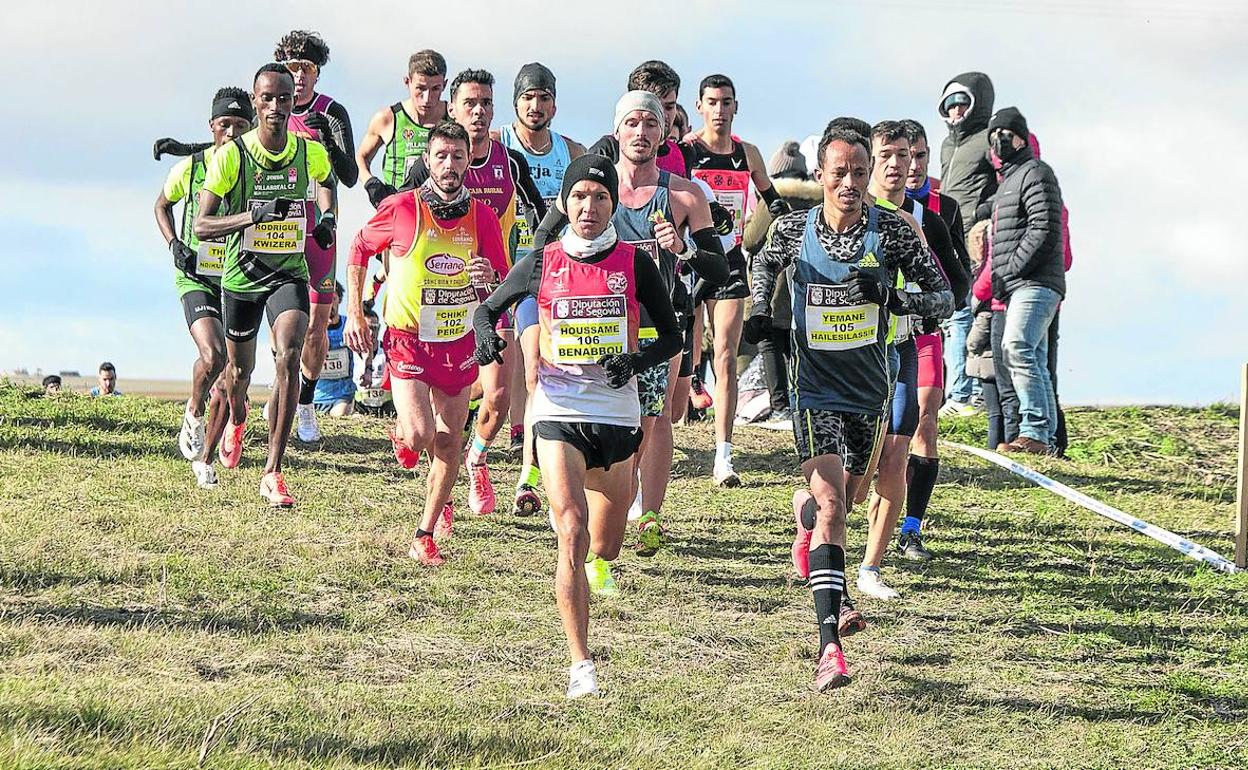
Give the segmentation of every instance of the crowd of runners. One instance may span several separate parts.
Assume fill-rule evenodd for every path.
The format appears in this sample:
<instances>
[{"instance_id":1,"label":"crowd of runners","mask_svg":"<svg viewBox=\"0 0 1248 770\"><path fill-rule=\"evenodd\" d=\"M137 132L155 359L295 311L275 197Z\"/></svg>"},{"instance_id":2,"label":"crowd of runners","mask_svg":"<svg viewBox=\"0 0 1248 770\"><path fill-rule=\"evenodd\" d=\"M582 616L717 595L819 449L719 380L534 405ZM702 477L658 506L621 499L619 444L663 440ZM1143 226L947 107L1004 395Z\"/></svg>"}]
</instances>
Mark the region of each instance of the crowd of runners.
<instances>
[{"instance_id":1,"label":"crowd of runners","mask_svg":"<svg viewBox=\"0 0 1248 770\"><path fill-rule=\"evenodd\" d=\"M937 477L936 418L942 408L968 411L976 394L960 381L952 408L945 405L944 346L955 310L969 327L972 290L987 269L990 301L999 276L992 246L967 249L972 225L1007 215L992 193L1029 137L1018 111L992 113L972 72L951 81L938 103L953 143L944 142L945 187L927 175L929 145L920 121L837 118L805 142L788 142L768 165L756 146L736 135L737 87L725 74L707 75L691 96L702 127L694 127L678 103L683 80L663 61L644 61L622 82L610 132L586 146L552 129L558 103L557 76L540 62L521 66L496 126L495 75L467 68L452 77L442 54L423 49L408 60L405 98L375 111L357 148L345 106L316 88L330 51L318 34L296 30L283 37L248 88L222 87L211 100L208 142L157 141L154 154L179 156L156 201L156 221L172 255L186 323L198 353L178 442L201 488L216 486L217 470L241 463L259 326L267 316L276 375L260 427L269 439L259 495L275 508L296 504L282 466L291 431L302 443L321 440L317 413L382 415L397 463L411 470L425 462L426 495L409 554L425 566L444 564L438 545L454 530L452 492L465 465L468 507L479 516L499 508L488 456L504 427L523 461L510 506L516 515L546 513L559 541L555 593L570 652L568 698L599 692L587 641L589 595L618 592L610 570L634 521L638 551L651 554L668 545L662 516L673 459L673 427L692 409L714 408L713 486L740 486L732 457L741 344L757 345L773 389L770 419L790 425L805 486L794 494L793 568L812 589L820 642L814 682L820 692L849 682L841 640L866 626L846 582L846 516L853 504L866 502L869 533L855 587L878 600L898 597L879 575L884 554L930 560L920 527ZM1016 389L1015 438L998 433L1003 449L1030 451L1053 446L1053 388L1028 380ZM337 197L359 184L376 211L358 233L338 232ZM957 173L968 136L985 144L970 173ZM1026 361L1030 377L1050 350L1037 344ZM968 113L985 124L973 136L965 131ZM966 379L964 347L954 379Z\"/></svg>"}]
</instances>

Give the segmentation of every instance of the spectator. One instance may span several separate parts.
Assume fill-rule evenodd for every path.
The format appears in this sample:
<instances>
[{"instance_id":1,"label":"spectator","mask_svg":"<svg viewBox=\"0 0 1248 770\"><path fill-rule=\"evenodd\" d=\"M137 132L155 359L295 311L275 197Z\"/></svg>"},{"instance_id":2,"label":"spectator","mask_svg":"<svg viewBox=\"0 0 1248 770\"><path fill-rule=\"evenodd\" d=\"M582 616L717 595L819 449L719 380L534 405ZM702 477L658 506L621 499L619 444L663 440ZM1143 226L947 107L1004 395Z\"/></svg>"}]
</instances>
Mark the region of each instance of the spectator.
<instances>
[{"instance_id":1,"label":"spectator","mask_svg":"<svg viewBox=\"0 0 1248 770\"><path fill-rule=\"evenodd\" d=\"M1048 371L1049 329L1066 290L1061 191L1052 169L1034 155L1025 118L1015 107L1000 109L988 123L991 151L1001 161L1002 181L993 200L992 275L993 296L1007 303L1001 349L1019 404L1019 436L1008 444L1011 450L1038 453L1049 453L1057 431L1057 409L1053 383Z\"/></svg>"},{"instance_id":2,"label":"spectator","mask_svg":"<svg viewBox=\"0 0 1248 770\"><path fill-rule=\"evenodd\" d=\"M53 395L60 392L62 384L62 380L60 376L56 375L48 375L42 379L42 387L45 395Z\"/></svg>"},{"instance_id":3,"label":"spectator","mask_svg":"<svg viewBox=\"0 0 1248 770\"><path fill-rule=\"evenodd\" d=\"M93 397L106 396L122 396L122 392L116 389L117 374L114 365L110 362L106 361L101 363L98 369L98 386L91 389L90 394Z\"/></svg>"},{"instance_id":4,"label":"spectator","mask_svg":"<svg viewBox=\"0 0 1248 770\"><path fill-rule=\"evenodd\" d=\"M948 126L948 134L941 146L941 192L957 201L964 227L968 231L975 222L977 209L983 203L991 199L997 187L995 170L991 161L988 143L988 123L994 107L994 89L990 78L985 73L967 72L954 77L945 86L938 109Z\"/></svg>"},{"instance_id":5,"label":"spectator","mask_svg":"<svg viewBox=\"0 0 1248 770\"><path fill-rule=\"evenodd\" d=\"M335 416L346 416L353 413L356 388L354 378L354 361L351 351L346 347L343 337L345 319L341 316L339 307L345 292L341 283L335 281L336 303L331 306L327 330L328 348L324 364L314 392L313 405L317 411Z\"/></svg>"}]
</instances>

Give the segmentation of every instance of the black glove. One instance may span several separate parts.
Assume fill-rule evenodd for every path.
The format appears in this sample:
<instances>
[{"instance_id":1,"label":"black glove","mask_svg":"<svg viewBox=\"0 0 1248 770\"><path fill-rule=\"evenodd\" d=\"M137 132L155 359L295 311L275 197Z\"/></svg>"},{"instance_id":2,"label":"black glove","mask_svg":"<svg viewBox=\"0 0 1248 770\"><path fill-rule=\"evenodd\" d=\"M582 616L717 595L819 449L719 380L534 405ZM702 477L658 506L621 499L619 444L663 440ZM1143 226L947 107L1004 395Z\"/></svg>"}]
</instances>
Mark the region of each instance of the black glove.
<instances>
[{"instance_id":1,"label":"black glove","mask_svg":"<svg viewBox=\"0 0 1248 770\"><path fill-rule=\"evenodd\" d=\"M164 154L180 157L186 157L212 146L212 143L205 143L187 144L165 136L155 141L153 145L153 156L158 162Z\"/></svg>"},{"instance_id":2,"label":"black glove","mask_svg":"<svg viewBox=\"0 0 1248 770\"><path fill-rule=\"evenodd\" d=\"M725 207L717 201L711 200L709 204L713 227L716 233L723 236L731 234L733 230L733 217L731 212Z\"/></svg>"},{"instance_id":3,"label":"black glove","mask_svg":"<svg viewBox=\"0 0 1248 770\"><path fill-rule=\"evenodd\" d=\"M304 124L308 127L318 132L323 140L328 139L330 132L330 125L329 121L324 113L317 111L309 111L304 117Z\"/></svg>"},{"instance_id":4,"label":"black glove","mask_svg":"<svg viewBox=\"0 0 1248 770\"><path fill-rule=\"evenodd\" d=\"M493 363L502 364L503 360L501 354L507 344L505 340L491 330L489 335L477 337L474 355L476 362L481 366L486 366Z\"/></svg>"},{"instance_id":5,"label":"black glove","mask_svg":"<svg viewBox=\"0 0 1248 770\"><path fill-rule=\"evenodd\" d=\"M196 252L189 248L185 243L175 238L169 242L168 248L173 256L175 267L189 277L196 277L197 257Z\"/></svg>"},{"instance_id":6,"label":"black glove","mask_svg":"<svg viewBox=\"0 0 1248 770\"><path fill-rule=\"evenodd\" d=\"M888 304L890 290L872 276L854 271L847 282L847 300L854 304L877 304L883 306Z\"/></svg>"},{"instance_id":7,"label":"black glove","mask_svg":"<svg viewBox=\"0 0 1248 770\"><path fill-rule=\"evenodd\" d=\"M768 210L774 220L793 211L790 205L784 198L777 198L767 204Z\"/></svg>"},{"instance_id":8,"label":"black glove","mask_svg":"<svg viewBox=\"0 0 1248 770\"><path fill-rule=\"evenodd\" d=\"M365 184L365 190L374 208L379 208L381 202L386 198L397 193L397 190L392 186L375 177L371 177Z\"/></svg>"},{"instance_id":9,"label":"black glove","mask_svg":"<svg viewBox=\"0 0 1248 770\"><path fill-rule=\"evenodd\" d=\"M745 321L742 328L742 338L747 342L755 345L768 337L773 324L769 309L765 309L759 312L751 314Z\"/></svg>"},{"instance_id":10,"label":"black glove","mask_svg":"<svg viewBox=\"0 0 1248 770\"><path fill-rule=\"evenodd\" d=\"M636 354L626 353L605 355L599 359L597 363L604 368L608 383L613 388L620 388L626 385L637 372L636 367Z\"/></svg>"},{"instance_id":11,"label":"black glove","mask_svg":"<svg viewBox=\"0 0 1248 770\"><path fill-rule=\"evenodd\" d=\"M253 224L257 223L278 221L286 218L292 203L291 199L279 197L266 202L250 211Z\"/></svg>"},{"instance_id":12,"label":"black glove","mask_svg":"<svg viewBox=\"0 0 1248 770\"><path fill-rule=\"evenodd\" d=\"M313 230L311 234L315 242L323 249L328 249L334 244L335 217L331 214L325 214L321 218L317 225Z\"/></svg>"}]
</instances>

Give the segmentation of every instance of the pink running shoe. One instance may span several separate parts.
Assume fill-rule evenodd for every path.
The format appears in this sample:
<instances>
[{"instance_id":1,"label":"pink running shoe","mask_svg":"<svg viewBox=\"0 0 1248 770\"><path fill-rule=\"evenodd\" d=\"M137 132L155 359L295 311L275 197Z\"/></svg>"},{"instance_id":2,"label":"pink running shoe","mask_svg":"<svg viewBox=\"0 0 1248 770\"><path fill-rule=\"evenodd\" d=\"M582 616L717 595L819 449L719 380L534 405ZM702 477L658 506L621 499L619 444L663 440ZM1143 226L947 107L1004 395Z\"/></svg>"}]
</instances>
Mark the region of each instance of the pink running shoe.
<instances>
[{"instance_id":1,"label":"pink running shoe","mask_svg":"<svg viewBox=\"0 0 1248 770\"><path fill-rule=\"evenodd\" d=\"M454 510L452 502L447 502L444 506L435 525L434 537L439 540L444 540L451 537L453 529Z\"/></svg>"},{"instance_id":2,"label":"pink running shoe","mask_svg":"<svg viewBox=\"0 0 1248 770\"><path fill-rule=\"evenodd\" d=\"M470 509L476 514L482 516L492 514L496 507L496 495L491 483L487 464L468 465L469 483L468 501Z\"/></svg>"},{"instance_id":3,"label":"pink running shoe","mask_svg":"<svg viewBox=\"0 0 1248 770\"><path fill-rule=\"evenodd\" d=\"M294 498L290 495L285 481L281 472L269 472L262 477L259 488L259 495L266 499L271 507L280 508L289 508L295 504Z\"/></svg>"},{"instance_id":4,"label":"pink running shoe","mask_svg":"<svg viewBox=\"0 0 1248 770\"><path fill-rule=\"evenodd\" d=\"M818 693L844 686L850 683L846 662L840 646L834 642L830 642L825 648L816 669L815 686Z\"/></svg>"},{"instance_id":5,"label":"pink running shoe","mask_svg":"<svg viewBox=\"0 0 1248 770\"><path fill-rule=\"evenodd\" d=\"M441 566L444 562L432 535L424 535L414 539L409 549L409 557L416 560L421 564L427 566Z\"/></svg>"},{"instance_id":6,"label":"pink running shoe","mask_svg":"<svg viewBox=\"0 0 1248 770\"><path fill-rule=\"evenodd\" d=\"M812 534L812 530L806 529L802 521L802 511L808 506L815 506L816 502L807 490L801 489L794 492L792 503L796 527L796 532L792 547L792 560L796 573L803 579L809 579L809 553Z\"/></svg>"},{"instance_id":7,"label":"pink running shoe","mask_svg":"<svg viewBox=\"0 0 1248 770\"><path fill-rule=\"evenodd\" d=\"M690 395L690 399L691 403L696 409L705 410L713 406L713 398L710 393L706 390L700 378L696 374L691 378Z\"/></svg>"},{"instance_id":8,"label":"pink running shoe","mask_svg":"<svg viewBox=\"0 0 1248 770\"><path fill-rule=\"evenodd\" d=\"M243 445L243 439L246 428L246 410L243 419L237 426L230 421L224 430L218 451L218 456L223 467L233 469L240 465Z\"/></svg>"},{"instance_id":9,"label":"pink running shoe","mask_svg":"<svg viewBox=\"0 0 1248 770\"><path fill-rule=\"evenodd\" d=\"M394 454L400 466L406 469L413 469L418 465L420 457L420 453L408 448L396 434L394 428L388 429L388 435L392 443Z\"/></svg>"}]
</instances>

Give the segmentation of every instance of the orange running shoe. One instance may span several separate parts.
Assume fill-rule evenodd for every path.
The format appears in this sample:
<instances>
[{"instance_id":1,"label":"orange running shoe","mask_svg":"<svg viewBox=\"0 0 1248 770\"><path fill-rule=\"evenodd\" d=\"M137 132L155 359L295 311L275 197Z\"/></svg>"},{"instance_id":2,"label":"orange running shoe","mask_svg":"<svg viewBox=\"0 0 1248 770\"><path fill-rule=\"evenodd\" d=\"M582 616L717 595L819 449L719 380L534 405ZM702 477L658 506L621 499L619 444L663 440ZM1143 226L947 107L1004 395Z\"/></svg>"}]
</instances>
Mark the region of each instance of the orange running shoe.
<instances>
[{"instance_id":1,"label":"orange running shoe","mask_svg":"<svg viewBox=\"0 0 1248 770\"><path fill-rule=\"evenodd\" d=\"M817 692L824 692L828 690L844 686L850 683L846 662L841 649L837 643L831 641L825 648L816 669L815 685Z\"/></svg>"},{"instance_id":2,"label":"orange running shoe","mask_svg":"<svg viewBox=\"0 0 1248 770\"><path fill-rule=\"evenodd\" d=\"M223 467L231 469L236 468L241 461L243 442L246 426L246 411L244 411L243 421L236 425L231 421L224 430L218 450L218 456Z\"/></svg>"},{"instance_id":3,"label":"orange running shoe","mask_svg":"<svg viewBox=\"0 0 1248 770\"><path fill-rule=\"evenodd\" d=\"M259 488L259 494L268 501L271 507L280 508L289 508L295 504L294 498L290 495L284 478L281 472L269 472L262 477Z\"/></svg>"},{"instance_id":4,"label":"orange running shoe","mask_svg":"<svg viewBox=\"0 0 1248 770\"><path fill-rule=\"evenodd\" d=\"M454 510L452 502L447 502L444 506L435 525L434 537L439 540L443 540L449 538L452 534L453 528Z\"/></svg>"},{"instance_id":5,"label":"orange running shoe","mask_svg":"<svg viewBox=\"0 0 1248 770\"><path fill-rule=\"evenodd\" d=\"M394 428L388 429L388 435L392 443L394 454L400 466L406 469L413 469L418 465L420 457L420 453L408 448L396 434Z\"/></svg>"},{"instance_id":6,"label":"orange running shoe","mask_svg":"<svg viewBox=\"0 0 1248 770\"><path fill-rule=\"evenodd\" d=\"M421 564L427 566L439 566L443 564L444 560L440 553L432 535L423 535L414 539L409 550L409 557L416 560Z\"/></svg>"},{"instance_id":7,"label":"orange running shoe","mask_svg":"<svg viewBox=\"0 0 1248 770\"><path fill-rule=\"evenodd\" d=\"M484 463L477 465L468 465L468 471L470 483L468 501L470 509L476 514L482 516L493 513L496 507L496 495L490 480L488 468Z\"/></svg>"},{"instance_id":8,"label":"orange running shoe","mask_svg":"<svg viewBox=\"0 0 1248 770\"><path fill-rule=\"evenodd\" d=\"M696 374L691 378L690 395L690 399L691 403L696 409L705 410L713 406L713 398L710 393L706 390L700 378Z\"/></svg>"}]
</instances>

